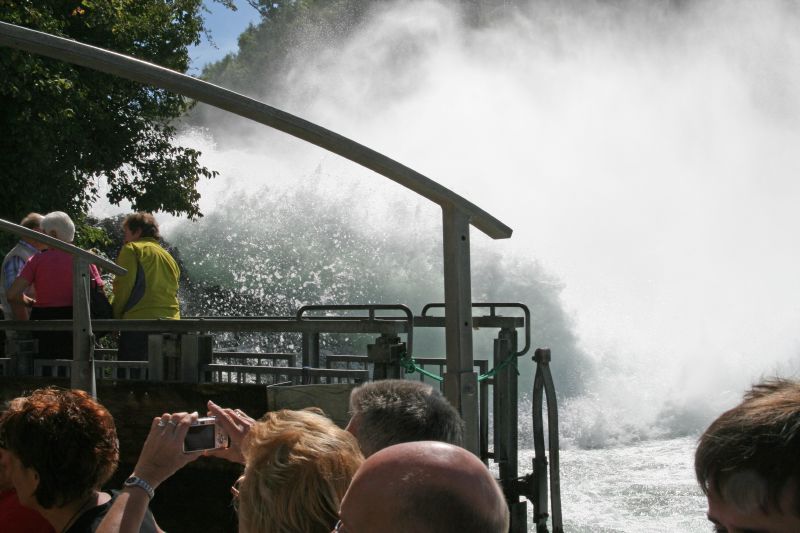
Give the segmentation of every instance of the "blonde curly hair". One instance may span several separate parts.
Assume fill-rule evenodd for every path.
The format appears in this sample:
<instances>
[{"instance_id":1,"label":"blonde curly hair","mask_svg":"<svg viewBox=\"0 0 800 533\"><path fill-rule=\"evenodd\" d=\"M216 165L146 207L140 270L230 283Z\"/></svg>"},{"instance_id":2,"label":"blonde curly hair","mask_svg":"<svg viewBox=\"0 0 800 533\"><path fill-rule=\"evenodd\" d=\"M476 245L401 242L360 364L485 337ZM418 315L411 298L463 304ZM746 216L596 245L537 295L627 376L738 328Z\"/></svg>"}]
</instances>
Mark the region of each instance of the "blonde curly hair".
<instances>
[{"instance_id":1,"label":"blonde curly hair","mask_svg":"<svg viewBox=\"0 0 800 533\"><path fill-rule=\"evenodd\" d=\"M283 410L268 413L251 429L243 450L246 462L245 472L239 486L239 531L247 533L329 533L337 519L339 504L353 476L364 459L356 440L351 434L339 428L319 410L310 409L301 411Z\"/></svg>"}]
</instances>

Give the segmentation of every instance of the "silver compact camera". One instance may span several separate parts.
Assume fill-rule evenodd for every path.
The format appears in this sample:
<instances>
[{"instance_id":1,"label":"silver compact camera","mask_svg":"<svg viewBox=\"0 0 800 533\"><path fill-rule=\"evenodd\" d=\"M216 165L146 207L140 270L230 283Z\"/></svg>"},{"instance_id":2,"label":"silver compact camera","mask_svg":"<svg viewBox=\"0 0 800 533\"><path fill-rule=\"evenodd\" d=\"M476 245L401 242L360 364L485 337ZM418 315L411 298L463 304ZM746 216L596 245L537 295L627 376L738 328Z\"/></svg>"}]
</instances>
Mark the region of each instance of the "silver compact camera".
<instances>
[{"instance_id":1,"label":"silver compact camera","mask_svg":"<svg viewBox=\"0 0 800 533\"><path fill-rule=\"evenodd\" d=\"M210 450L220 449L229 447L229 436L223 431L222 427L216 424L216 417L205 417L199 419L190 426L183 443L183 453L189 453L200 452Z\"/></svg>"}]
</instances>

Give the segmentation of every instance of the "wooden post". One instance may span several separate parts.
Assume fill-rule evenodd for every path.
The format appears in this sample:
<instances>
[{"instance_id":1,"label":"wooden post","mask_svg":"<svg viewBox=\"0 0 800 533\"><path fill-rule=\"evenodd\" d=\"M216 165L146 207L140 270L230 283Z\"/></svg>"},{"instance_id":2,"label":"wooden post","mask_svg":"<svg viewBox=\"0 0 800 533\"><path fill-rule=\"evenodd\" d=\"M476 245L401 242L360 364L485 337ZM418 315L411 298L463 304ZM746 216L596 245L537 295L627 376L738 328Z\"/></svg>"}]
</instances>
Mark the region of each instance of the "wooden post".
<instances>
[{"instance_id":1,"label":"wooden post","mask_svg":"<svg viewBox=\"0 0 800 533\"><path fill-rule=\"evenodd\" d=\"M89 300L89 289L90 285L89 272L89 263L85 258L73 256L72 286L73 292L73 360L71 364L71 371L70 386L75 389L81 389L96 397L96 392L93 355L94 349L93 335L91 327Z\"/></svg>"},{"instance_id":2,"label":"wooden post","mask_svg":"<svg viewBox=\"0 0 800 533\"><path fill-rule=\"evenodd\" d=\"M473 367L471 279L470 270L469 216L452 206L443 206L443 234L446 350L447 370L445 374L445 394L448 399L460 413L465 422L465 448L479 456L479 433L478 388L477 375Z\"/></svg>"}]
</instances>

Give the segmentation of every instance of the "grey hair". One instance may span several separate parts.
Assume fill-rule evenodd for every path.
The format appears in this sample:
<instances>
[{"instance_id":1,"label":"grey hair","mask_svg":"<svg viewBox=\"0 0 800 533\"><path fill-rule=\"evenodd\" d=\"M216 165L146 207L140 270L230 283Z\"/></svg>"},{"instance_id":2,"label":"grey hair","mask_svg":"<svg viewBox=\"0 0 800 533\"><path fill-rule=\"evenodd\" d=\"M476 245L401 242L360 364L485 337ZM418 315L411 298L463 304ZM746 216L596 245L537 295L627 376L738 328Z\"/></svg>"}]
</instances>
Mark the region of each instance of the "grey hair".
<instances>
[{"instance_id":1,"label":"grey hair","mask_svg":"<svg viewBox=\"0 0 800 533\"><path fill-rule=\"evenodd\" d=\"M352 390L350 398L350 408L355 427L353 431L365 457L391 445L407 442L422 441L439 441L459 446L463 444L464 423L457 411L438 390L425 383L399 379L401 380L383 380L364 384Z\"/></svg>"},{"instance_id":2,"label":"grey hair","mask_svg":"<svg viewBox=\"0 0 800 533\"><path fill-rule=\"evenodd\" d=\"M75 233L75 226L73 222L66 213L59 211L55 211L45 215L41 222L41 228L44 233L50 235L51 232L55 232L56 238L68 243L72 243Z\"/></svg>"}]
</instances>

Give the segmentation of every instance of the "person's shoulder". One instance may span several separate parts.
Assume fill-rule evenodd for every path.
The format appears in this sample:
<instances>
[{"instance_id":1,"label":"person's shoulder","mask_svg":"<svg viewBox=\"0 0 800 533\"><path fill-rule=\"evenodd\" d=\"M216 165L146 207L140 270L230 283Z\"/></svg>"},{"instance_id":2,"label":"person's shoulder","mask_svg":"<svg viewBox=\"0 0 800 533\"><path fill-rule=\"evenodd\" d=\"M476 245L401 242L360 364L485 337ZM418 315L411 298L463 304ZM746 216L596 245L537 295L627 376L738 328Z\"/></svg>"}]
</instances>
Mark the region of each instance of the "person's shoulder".
<instances>
[{"instance_id":1,"label":"person's shoulder","mask_svg":"<svg viewBox=\"0 0 800 533\"><path fill-rule=\"evenodd\" d=\"M120 494L120 490L110 490L111 499L100 506L99 512L94 518L92 533L93 533L100 524L114 502ZM155 519L148 505L146 512L139 530L140 533L156 533L160 531L156 524Z\"/></svg>"},{"instance_id":2,"label":"person's shoulder","mask_svg":"<svg viewBox=\"0 0 800 533\"><path fill-rule=\"evenodd\" d=\"M133 249L140 249L140 250L148 248L161 248L159 242L155 239L148 237L141 238L126 244L126 245Z\"/></svg>"},{"instance_id":3,"label":"person's shoulder","mask_svg":"<svg viewBox=\"0 0 800 533\"><path fill-rule=\"evenodd\" d=\"M58 264L60 268L68 264L71 265L73 259L73 255L63 250L56 248L51 248L41 252L41 253L35 255L28 261L30 262L54 264Z\"/></svg>"},{"instance_id":4,"label":"person's shoulder","mask_svg":"<svg viewBox=\"0 0 800 533\"><path fill-rule=\"evenodd\" d=\"M134 241L126 243L122 245L118 254L118 259L127 255L136 255L137 245L135 244L139 241Z\"/></svg>"},{"instance_id":5,"label":"person's shoulder","mask_svg":"<svg viewBox=\"0 0 800 533\"><path fill-rule=\"evenodd\" d=\"M50 250L45 250L41 252L36 254L35 254L28 259L25 263L25 268L29 269L34 267L43 261L45 261L47 256L45 252L47 252Z\"/></svg>"}]
</instances>

